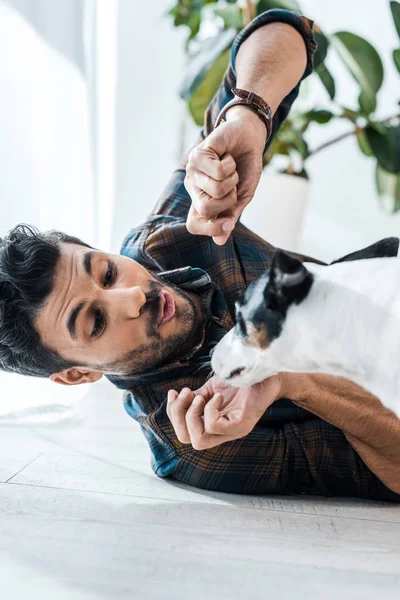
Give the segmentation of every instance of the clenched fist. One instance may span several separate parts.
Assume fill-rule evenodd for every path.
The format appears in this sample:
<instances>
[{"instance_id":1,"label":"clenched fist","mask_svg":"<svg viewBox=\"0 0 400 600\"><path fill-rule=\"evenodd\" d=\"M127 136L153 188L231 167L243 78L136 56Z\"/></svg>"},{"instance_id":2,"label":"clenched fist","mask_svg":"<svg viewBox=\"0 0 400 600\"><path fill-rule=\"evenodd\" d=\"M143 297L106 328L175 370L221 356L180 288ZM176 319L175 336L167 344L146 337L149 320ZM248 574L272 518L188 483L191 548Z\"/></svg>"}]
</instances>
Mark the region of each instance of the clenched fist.
<instances>
[{"instance_id":1,"label":"clenched fist","mask_svg":"<svg viewBox=\"0 0 400 600\"><path fill-rule=\"evenodd\" d=\"M192 200L187 220L187 230L193 234L211 236L216 244L225 244L245 206L252 200L262 172L262 157L266 140L266 127L259 117L248 108L241 106L234 106L226 112L226 120L203 141L191 151L186 168L185 186Z\"/></svg>"}]
</instances>

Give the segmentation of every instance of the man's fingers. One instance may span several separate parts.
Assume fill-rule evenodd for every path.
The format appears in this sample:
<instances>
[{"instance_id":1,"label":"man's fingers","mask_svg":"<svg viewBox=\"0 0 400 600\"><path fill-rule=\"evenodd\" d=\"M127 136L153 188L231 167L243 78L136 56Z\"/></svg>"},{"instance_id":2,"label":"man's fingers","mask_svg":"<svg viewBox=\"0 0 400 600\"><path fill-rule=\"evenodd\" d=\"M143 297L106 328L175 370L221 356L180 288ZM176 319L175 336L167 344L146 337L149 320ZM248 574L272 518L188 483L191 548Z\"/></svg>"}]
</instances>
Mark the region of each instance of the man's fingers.
<instances>
[{"instance_id":1,"label":"man's fingers","mask_svg":"<svg viewBox=\"0 0 400 600\"><path fill-rule=\"evenodd\" d=\"M222 246L226 243L228 239L230 234L226 234L228 235L215 236L214 235L213 240L216 245Z\"/></svg>"},{"instance_id":2,"label":"man's fingers","mask_svg":"<svg viewBox=\"0 0 400 600\"><path fill-rule=\"evenodd\" d=\"M231 435L233 433L233 427L237 427L238 424L233 422L220 414L224 407L224 399L222 393L216 393L212 399L207 404L204 411L204 428L207 433L218 435Z\"/></svg>"},{"instance_id":3,"label":"man's fingers","mask_svg":"<svg viewBox=\"0 0 400 600\"><path fill-rule=\"evenodd\" d=\"M175 430L177 436L180 442L186 444L191 442L190 436L186 424L186 414L192 402L194 395L192 391L188 388L185 388L180 392L179 397L175 390L171 390L168 392L167 403L167 414Z\"/></svg>"},{"instance_id":4,"label":"man's fingers","mask_svg":"<svg viewBox=\"0 0 400 600\"><path fill-rule=\"evenodd\" d=\"M208 219L215 218L221 213L234 208L237 202L237 187L235 186L229 190L227 194L217 199L204 190L197 186L193 178L187 174L184 182L185 186L191 197L193 207L194 207L198 216Z\"/></svg>"},{"instance_id":5,"label":"man's fingers","mask_svg":"<svg viewBox=\"0 0 400 600\"><path fill-rule=\"evenodd\" d=\"M196 235L204 235L212 237L229 234L235 228L235 222L233 218L228 218L224 217L213 219L205 219L199 215L193 205L192 205L189 211L186 226L189 232Z\"/></svg>"},{"instance_id":6,"label":"man's fingers","mask_svg":"<svg viewBox=\"0 0 400 600\"><path fill-rule=\"evenodd\" d=\"M213 435L205 431L204 421L203 419L204 407L206 402L203 396L199 395L196 395L191 406L187 412L186 417L187 428L189 433L192 445L195 450L204 450L214 447L232 439L229 435Z\"/></svg>"},{"instance_id":7,"label":"man's fingers","mask_svg":"<svg viewBox=\"0 0 400 600\"><path fill-rule=\"evenodd\" d=\"M192 203L198 216L208 220L216 218L227 211L233 211L237 202L237 191L235 186L226 196L219 199L212 198L205 192L197 188L194 189L192 196Z\"/></svg>"},{"instance_id":8,"label":"man's fingers","mask_svg":"<svg viewBox=\"0 0 400 600\"><path fill-rule=\"evenodd\" d=\"M197 170L194 170L189 173L189 177L192 181L194 187L203 191L212 198L217 200L222 199L234 189L235 189L239 181L239 176L236 170L227 177L220 181L213 178L201 171Z\"/></svg>"},{"instance_id":9,"label":"man's fingers","mask_svg":"<svg viewBox=\"0 0 400 600\"><path fill-rule=\"evenodd\" d=\"M187 428L193 448L197 450L203 449L203 445L206 441L204 427L203 415L205 400L202 396L196 395L186 415L186 422Z\"/></svg>"},{"instance_id":10,"label":"man's fingers","mask_svg":"<svg viewBox=\"0 0 400 600\"><path fill-rule=\"evenodd\" d=\"M222 181L236 171L236 162L230 154L226 154L220 157L214 150L210 148L207 141L207 144L200 144L193 149L189 155L187 166L186 168L189 173L193 170L197 170L201 171L213 179L218 181Z\"/></svg>"}]
</instances>

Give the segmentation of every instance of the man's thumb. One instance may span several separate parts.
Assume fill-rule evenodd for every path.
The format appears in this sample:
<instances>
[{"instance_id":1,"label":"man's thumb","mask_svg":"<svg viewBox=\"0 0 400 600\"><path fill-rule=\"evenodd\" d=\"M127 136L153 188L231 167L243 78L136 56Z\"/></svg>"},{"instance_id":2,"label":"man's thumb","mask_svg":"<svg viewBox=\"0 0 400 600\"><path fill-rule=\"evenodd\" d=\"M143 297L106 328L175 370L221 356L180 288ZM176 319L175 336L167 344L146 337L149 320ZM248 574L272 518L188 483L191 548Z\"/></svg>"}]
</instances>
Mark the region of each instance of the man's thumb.
<instances>
[{"instance_id":1,"label":"man's thumb","mask_svg":"<svg viewBox=\"0 0 400 600\"><path fill-rule=\"evenodd\" d=\"M222 125L211 133L206 139L204 143L205 148L207 148L217 154L221 159L229 150L230 137L227 133Z\"/></svg>"}]
</instances>

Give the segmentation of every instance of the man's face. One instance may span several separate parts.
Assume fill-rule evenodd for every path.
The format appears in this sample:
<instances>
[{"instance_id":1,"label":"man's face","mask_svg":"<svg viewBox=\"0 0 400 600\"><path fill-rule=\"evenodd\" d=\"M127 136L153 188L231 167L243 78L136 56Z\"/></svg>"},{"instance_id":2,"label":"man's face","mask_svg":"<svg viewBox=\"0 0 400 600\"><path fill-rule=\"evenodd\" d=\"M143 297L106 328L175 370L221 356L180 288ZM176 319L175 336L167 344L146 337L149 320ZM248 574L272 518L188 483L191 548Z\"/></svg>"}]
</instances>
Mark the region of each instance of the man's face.
<instances>
[{"instance_id":1,"label":"man's face","mask_svg":"<svg viewBox=\"0 0 400 600\"><path fill-rule=\"evenodd\" d=\"M133 374L156 367L181 356L197 343L202 319L200 298L192 294L188 294L157 279L136 261L126 257L96 251L74 244L62 244L62 255L57 266L55 285L35 323L35 327L44 343L66 359L75 363L77 368L88 364L94 370L110 374ZM62 377L64 383L81 383L74 380Z\"/></svg>"}]
</instances>

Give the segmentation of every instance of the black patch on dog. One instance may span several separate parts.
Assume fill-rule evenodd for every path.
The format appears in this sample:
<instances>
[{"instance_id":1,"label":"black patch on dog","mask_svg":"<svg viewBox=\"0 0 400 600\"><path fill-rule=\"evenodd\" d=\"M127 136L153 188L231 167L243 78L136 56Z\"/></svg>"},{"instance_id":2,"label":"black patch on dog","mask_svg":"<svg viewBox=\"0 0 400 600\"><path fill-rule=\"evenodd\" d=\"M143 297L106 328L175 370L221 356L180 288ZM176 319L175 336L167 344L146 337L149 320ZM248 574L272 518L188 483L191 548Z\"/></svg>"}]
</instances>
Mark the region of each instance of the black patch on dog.
<instances>
[{"instance_id":1,"label":"black patch on dog","mask_svg":"<svg viewBox=\"0 0 400 600\"><path fill-rule=\"evenodd\" d=\"M240 337L245 337L245 327L243 327L243 319L250 324L257 330L264 330L268 335L269 343L280 336L287 312L291 304L298 304L306 298L311 288L313 281L313 276L299 260L278 249L274 255L271 267L262 275L248 286L244 294L237 304L237 323L236 327L237 333ZM265 285L263 291L263 296L252 314L245 308L254 303L254 294L259 293L260 281L265 280Z\"/></svg>"},{"instance_id":2,"label":"black patch on dog","mask_svg":"<svg viewBox=\"0 0 400 600\"><path fill-rule=\"evenodd\" d=\"M286 311L289 306L294 303L298 304L306 298L311 288L313 281L313 276L299 260L282 251L279 250L275 252L271 266L270 277L264 293L265 299L269 298L269 301L275 302Z\"/></svg>"},{"instance_id":3,"label":"black patch on dog","mask_svg":"<svg viewBox=\"0 0 400 600\"><path fill-rule=\"evenodd\" d=\"M363 249L354 252L332 262L332 264L349 261L360 260L365 259L387 257L395 257L398 255L400 239L397 237L390 237L381 240Z\"/></svg>"}]
</instances>

